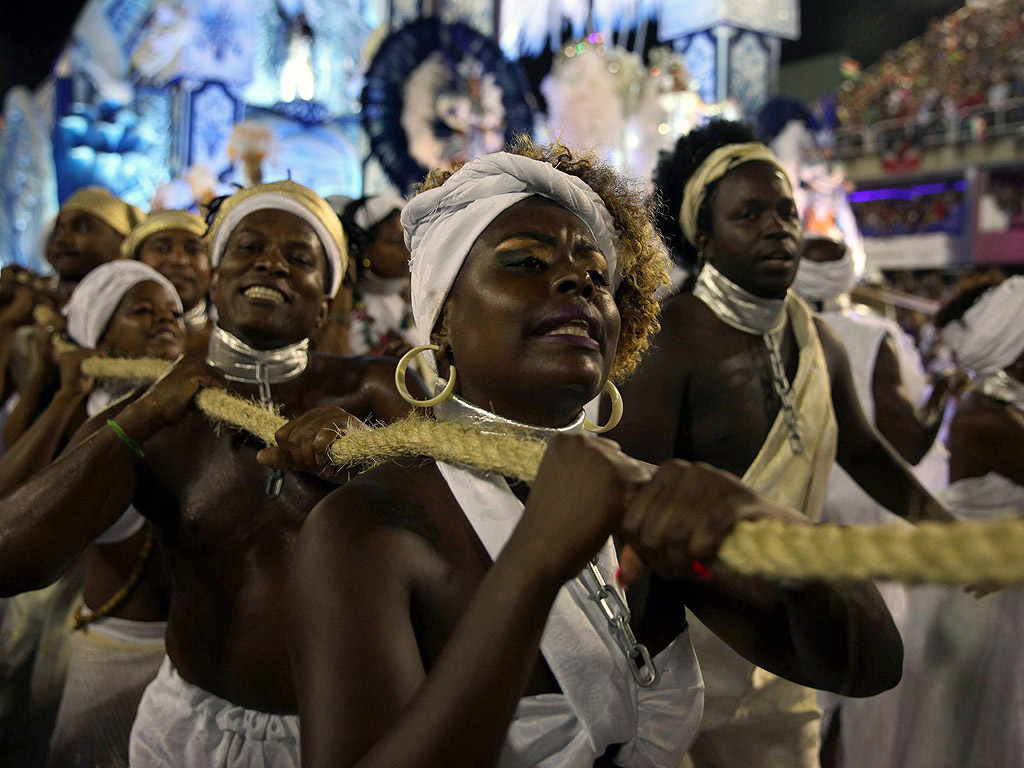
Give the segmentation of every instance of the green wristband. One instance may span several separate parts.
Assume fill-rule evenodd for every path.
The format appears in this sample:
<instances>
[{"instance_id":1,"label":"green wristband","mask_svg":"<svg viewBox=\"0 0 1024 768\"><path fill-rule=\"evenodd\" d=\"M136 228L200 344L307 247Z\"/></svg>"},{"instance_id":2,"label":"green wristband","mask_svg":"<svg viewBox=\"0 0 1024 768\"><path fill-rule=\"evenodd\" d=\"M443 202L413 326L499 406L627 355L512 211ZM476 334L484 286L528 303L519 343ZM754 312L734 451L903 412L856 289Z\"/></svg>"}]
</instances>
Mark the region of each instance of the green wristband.
<instances>
[{"instance_id":1,"label":"green wristband","mask_svg":"<svg viewBox=\"0 0 1024 768\"><path fill-rule=\"evenodd\" d=\"M108 419L106 423L118 437L123 442L140 458L144 458L145 456L140 444L124 431L124 430L114 419Z\"/></svg>"}]
</instances>

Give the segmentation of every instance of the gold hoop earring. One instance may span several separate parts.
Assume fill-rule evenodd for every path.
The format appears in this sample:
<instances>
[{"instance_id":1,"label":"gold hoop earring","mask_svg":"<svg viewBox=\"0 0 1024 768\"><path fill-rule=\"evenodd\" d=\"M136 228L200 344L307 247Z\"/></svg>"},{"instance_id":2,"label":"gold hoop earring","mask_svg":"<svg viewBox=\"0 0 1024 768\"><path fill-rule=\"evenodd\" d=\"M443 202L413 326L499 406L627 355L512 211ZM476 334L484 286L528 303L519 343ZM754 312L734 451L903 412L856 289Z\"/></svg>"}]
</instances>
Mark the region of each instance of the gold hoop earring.
<instances>
[{"instance_id":1,"label":"gold hoop earring","mask_svg":"<svg viewBox=\"0 0 1024 768\"><path fill-rule=\"evenodd\" d=\"M427 400L418 400L412 396L408 389L405 381L408 368L415 356L426 350L440 351L440 346L432 344L428 344L414 347L402 356L395 371L395 381L397 389L404 400L415 407L426 408L431 407L447 399L453 394L456 380L456 370L454 365L450 365L450 375L447 384L439 394Z\"/></svg>"},{"instance_id":2,"label":"gold hoop earring","mask_svg":"<svg viewBox=\"0 0 1024 768\"><path fill-rule=\"evenodd\" d=\"M603 388L603 392L608 394L611 401L612 409L608 422L602 426L597 425L587 419L584 420L584 428L588 431L595 434L602 434L607 432L614 428L619 422L623 414L623 403L621 395L616 386L609 379Z\"/></svg>"}]
</instances>

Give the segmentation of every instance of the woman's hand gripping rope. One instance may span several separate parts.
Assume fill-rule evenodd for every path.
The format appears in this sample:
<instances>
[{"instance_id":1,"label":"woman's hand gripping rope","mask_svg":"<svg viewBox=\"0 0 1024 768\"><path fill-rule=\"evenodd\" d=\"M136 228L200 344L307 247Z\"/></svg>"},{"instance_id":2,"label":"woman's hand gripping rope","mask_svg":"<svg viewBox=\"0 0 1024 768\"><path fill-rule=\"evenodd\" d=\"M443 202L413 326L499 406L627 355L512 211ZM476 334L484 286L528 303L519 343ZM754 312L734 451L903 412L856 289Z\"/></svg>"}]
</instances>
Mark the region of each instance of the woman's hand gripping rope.
<instances>
[{"instance_id":1,"label":"woman's hand gripping rope","mask_svg":"<svg viewBox=\"0 0 1024 768\"><path fill-rule=\"evenodd\" d=\"M736 572L775 579L804 581L872 578L960 585L979 583L1015 584L1024 582L1024 520L1004 520L988 522L922 523L912 526L844 527L826 524L810 525L776 515L751 514L749 507L735 515L713 562L700 560L704 567L720 564ZM317 428L311 443L297 452L323 454L337 467L364 467L399 457L427 457L461 464L532 483L546 447L542 441L482 433L451 423L441 423L419 416L374 429L354 429L333 440L323 452L321 428ZM193 402L212 420L247 431L274 447L276 434L288 422L277 414L218 387L201 388ZM82 363L83 375L144 381L167 371L167 361L93 358ZM643 545L635 552L623 551L623 575L629 577L644 550ZM706 498L694 493L692 509L701 510ZM308 439L310 432L302 428L303 441ZM696 482L703 473L697 472L689 482Z\"/></svg>"}]
</instances>

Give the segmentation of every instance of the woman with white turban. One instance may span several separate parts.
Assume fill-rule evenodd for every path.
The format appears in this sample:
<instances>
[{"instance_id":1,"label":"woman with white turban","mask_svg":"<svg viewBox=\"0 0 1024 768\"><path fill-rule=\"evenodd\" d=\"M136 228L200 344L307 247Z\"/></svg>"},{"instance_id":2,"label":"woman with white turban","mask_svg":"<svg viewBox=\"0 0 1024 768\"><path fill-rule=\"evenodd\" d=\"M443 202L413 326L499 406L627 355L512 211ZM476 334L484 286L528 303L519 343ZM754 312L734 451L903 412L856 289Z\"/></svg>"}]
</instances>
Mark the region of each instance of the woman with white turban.
<instances>
[{"instance_id":1,"label":"woman with white turban","mask_svg":"<svg viewBox=\"0 0 1024 768\"><path fill-rule=\"evenodd\" d=\"M453 173L434 172L401 216L412 256L412 302L421 351L439 373L433 418L550 442L533 487L441 461L385 462L341 487L314 509L300 532L285 603L301 718L304 766L398 765L409 766L676 766L696 729L702 710L702 685L687 633L684 606L698 613L759 663L817 686L875 693L898 677L899 639L873 586L782 588L715 569L713 581L698 581L724 537L736 520L770 516L797 522L800 516L760 500L726 473L672 461L655 470L624 456L613 442L584 436L586 403L633 371L656 323L655 289L667 280L666 263L640 193L593 157L520 139L509 151L480 157ZM633 585L632 623L616 579L619 560L611 535L619 533L627 543L622 578L639 577L639 555L659 573ZM847 656L849 632L857 632L858 659Z\"/></svg>"},{"instance_id":2,"label":"woman with white turban","mask_svg":"<svg viewBox=\"0 0 1024 768\"><path fill-rule=\"evenodd\" d=\"M156 673L162 659L167 597L162 571L155 563L152 531L132 507L85 551L84 587L74 606L73 631L60 604L53 605L45 641L36 660L36 668L61 666L66 655L67 672L50 746L49 766L95 765L127 766L129 733L142 692ZM123 384L97 383L80 373L80 364L88 355L177 358L184 349L185 332L181 302L172 283L150 267L135 261L116 260L96 267L78 283L64 309L69 337L82 348L59 356L61 387L37 420L0 460L0 495L9 494L48 464L88 417L98 413L132 388ZM42 526L36 546L44 553L54 533ZM31 593L14 598L14 602L30 598ZM54 687L60 684L60 675L53 674Z\"/></svg>"},{"instance_id":3,"label":"woman with white turban","mask_svg":"<svg viewBox=\"0 0 1024 768\"><path fill-rule=\"evenodd\" d=\"M916 700L905 703L905 710L913 714L902 724L903 768L982 768L988 766L1020 768L1024 765L1024 592L1015 587L979 598L959 592L944 589L935 611L936 618L923 645L924 657L914 681ZM1024 277L1015 276L1003 281L987 279L965 289L946 303L936 317L936 325L959 365L974 375L972 387L961 399L949 428L950 484L943 498L957 517L983 520L1024 515Z\"/></svg>"}]
</instances>

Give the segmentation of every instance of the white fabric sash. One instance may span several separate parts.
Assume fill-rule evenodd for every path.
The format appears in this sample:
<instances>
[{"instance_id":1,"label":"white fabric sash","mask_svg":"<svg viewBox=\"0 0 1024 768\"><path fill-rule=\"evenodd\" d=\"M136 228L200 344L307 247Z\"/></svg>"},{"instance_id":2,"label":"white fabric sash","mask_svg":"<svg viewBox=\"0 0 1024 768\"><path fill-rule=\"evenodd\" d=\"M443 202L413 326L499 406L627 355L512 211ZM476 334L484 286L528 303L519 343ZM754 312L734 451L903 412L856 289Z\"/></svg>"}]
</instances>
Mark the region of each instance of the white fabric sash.
<instances>
[{"instance_id":1,"label":"white fabric sash","mask_svg":"<svg viewBox=\"0 0 1024 768\"><path fill-rule=\"evenodd\" d=\"M655 658L660 680L653 688L640 688L633 680L624 655L612 637L602 611L575 578L563 585L553 605L541 641L541 651L564 694L522 698L509 731L499 765L503 768L534 766L541 768L587 768L613 744L623 744L615 759L618 765L635 768L675 765L687 749L699 724L703 709L703 684L686 631ZM524 508L502 477L437 461L438 469L492 559L497 559L519 521ZM599 553L598 566L609 585L619 563L610 537Z\"/></svg>"}]
</instances>

